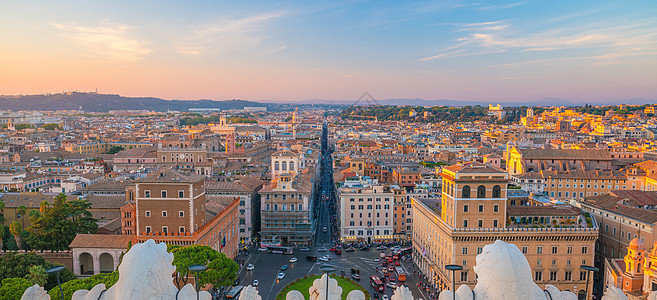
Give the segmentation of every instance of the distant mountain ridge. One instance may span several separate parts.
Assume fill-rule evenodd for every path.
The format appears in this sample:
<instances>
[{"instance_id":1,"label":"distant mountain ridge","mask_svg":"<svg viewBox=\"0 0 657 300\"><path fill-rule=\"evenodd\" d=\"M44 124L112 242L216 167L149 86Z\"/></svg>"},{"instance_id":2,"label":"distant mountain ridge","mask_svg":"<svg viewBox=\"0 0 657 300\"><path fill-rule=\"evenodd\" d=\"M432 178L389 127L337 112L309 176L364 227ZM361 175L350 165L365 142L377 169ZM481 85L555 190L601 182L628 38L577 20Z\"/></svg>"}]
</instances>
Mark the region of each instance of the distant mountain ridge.
<instances>
[{"instance_id":1,"label":"distant mountain ridge","mask_svg":"<svg viewBox=\"0 0 657 300\"><path fill-rule=\"evenodd\" d=\"M228 100L224 101L206 100L168 100L152 97L127 97L111 94L83 93L74 92L67 93L40 95L0 96L0 110L76 110L81 109L88 112L107 112L111 110L140 110L163 111L173 110L174 111L186 111L192 108L218 108L223 110L236 109L242 109L249 106L264 106L270 108L277 104L240 100Z\"/></svg>"}]
</instances>

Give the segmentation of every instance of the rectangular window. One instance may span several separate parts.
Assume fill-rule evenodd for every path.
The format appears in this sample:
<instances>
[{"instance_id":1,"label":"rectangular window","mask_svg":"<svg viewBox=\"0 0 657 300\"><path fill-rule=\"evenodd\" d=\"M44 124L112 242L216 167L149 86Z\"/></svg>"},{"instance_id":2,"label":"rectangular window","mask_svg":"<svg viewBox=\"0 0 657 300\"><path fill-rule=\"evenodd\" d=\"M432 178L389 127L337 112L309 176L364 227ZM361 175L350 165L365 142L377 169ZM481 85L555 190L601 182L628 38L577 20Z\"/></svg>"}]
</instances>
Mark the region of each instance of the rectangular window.
<instances>
[{"instance_id":1,"label":"rectangular window","mask_svg":"<svg viewBox=\"0 0 657 300\"><path fill-rule=\"evenodd\" d=\"M465 219L463 221L463 227L466 228L468 227L468 221L469 220Z\"/></svg>"},{"instance_id":2,"label":"rectangular window","mask_svg":"<svg viewBox=\"0 0 657 300\"><path fill-rule=\"evenodd\" d=\"M179 211L179 217L184 217L184 211Z\"/></svg>"},{"instance_id":3,"label":"rectangular window","mask_svg":"<svg viewBox=\"0 0 657 300\"><path fill-rule=\"evenodd\" d=\"M182 233L186 232L185 231L185 227L184 226L180 226L179 228L179 232Z\"/></svg>"},{"instance_id":4,"label":"rectangular window","mask_svg":"<svg viewBox=\"0 0 657 300\"><path fill-rule=\"evenodd\" d=\"M169 233L168 232L168 226L162 226L162 232L165 234Z\"/></svg>"},{"instance_id":5,"label":"rectangular window","mask_svg":"<svg viewBox=\"0 0 657 300\"><path fill-rule=\"evenodd\" d=\"M461 281L463 281L467 282L468 280L468 272L466 271L461 271Z\"/></svg>"},{"instance_id":6,"label":"rectangular window","mask_svg":"<svg viewBox=\"0 0 657 300\"><path fill-rule=\"evenodd\" d=\"M496 228L498 227L498 221L499 220L495 219L493 221L493 227Z\"/></svg>"},{"instance_id":7,"label":"rectangular window","mask_svg":"<svg viewBox=\"0 0 657 300\"><path fill-rule=\"evenodd\" d=\"M586 277L587 273L586 275L587 272L583 271L580 271L580 281L586 281Z\"/></svg>"},{"instance_id":8,"label":"rectangular window","mask_svg":"<svg viewBox=\"0 0 657 300\"><path fill-rule=\"evenodd\" d=\"M151 226L146 226L146 233L151 233Z\"/></svg>"},{"instance_id":9,"label":"rectangular window","mask_svg":"<svg viewBox=\"0 0 657 300\"><path fill-rule=\"evenodd\" d=\"M144 196L145 198L149 198L151 197L150 190L145 190L144 192Z\"/></svg>"},{"instance_id":10,"label":"rectangular window","mask_svg":"<svg viewBox=\"0 0 657 300\"><path fill-rule=\"evenodd\" d=\"M572 279L572 271L565 271L564 276L564 280L567 281L571 281Z\"/></svg>"},{"instance_id":11,"label":"rectangular window","mask_svg":"<svg viewBox=\"0 0 657 300\"><path fill-rule=\"evenodd\" d=\"M151 211L145 211L145 215L146 217L150 217L151 215Z\"/></svg>"},{"instance_id":12,"label":"rectangular window","mask_svg":"<svg viewBox=\"0 0 657 300\"><path fill-rule=\"evenodd\" d=\"M526 246L522 246L522 247L521 249L523 254L527 254L528 252L528 247Z\"/></svg>"},{"instance_id":13,"label":"rectangular window","mask_svg":"<svg viewBox=\"0 0 657 300\"><path fill-rule=\"evenodd\" d=\"M558 248L557 246L553 246L552 249L552 254L558 254Z\"/></svg>"},{"instance_id":14,"label":"rectangular window","mask_svg":"<svg viewBox=\"0 0 657 300\"><path fill-rule=\"evenodd\" d=\"M468 249L467 247L463 247L462 249L462 253L463 255L467 255L468 253Z\"/></svg>"},{"instance_id":15,"label":"rectangular window","mask_svg":"<svg viewBox=\"0 0 657 300\"><path fill-rule=\"evenodd\" d=\"M557 272L555 271L550 271L549 280L552 281L556 281L557 279Z\"/></svg>"},{"instance_id":16,"label":"rectangular window","mask_svg":"<svg viewBox=\"0 0 657 300\"><path fill-rule=\"evenodd\" d=\"M499 205L494 205L494 212L498 212L499 210Z\"/></svg>"},{"instance_id":17,"label":"rectangular window","mask_svg":"<svg viewBox=\"0 0 657 300\"><path fill-rule=\"evenodd\" d=\"M463 212L468 212L469 205L468 207L468 205L464 205L463 208Z\"/></svg>"},{"instance_id":18,"label":"rectangular window","mask_svg":"<svg viewBox=\"0 0 657 300\"><path fill-rule=\"evenodd\" d=\"M572 246L568 246L567 249L567 254L572 254L573 252L573 248Z\"/></svg>"},{"instance_id":19,"label":"rectangular window","mask_svg":"<svg viewBox=\"0 0 657 300\"><path fill-rule=\"evenodd\" d=\"M587 254L588 250L588 247L584 246L583 248L582 246L582 254Z\"/></svg>"},{"instance_id":20,"label":"rectangular window","mask_svg":"<svg viewBox=\"0 0 657 300\"><path fill-rule=\"evenodd\" d=\"M167 211L162 211L162 217L167 217Z\"/></svg>"},{"instance_id":21,"label":"rectangular window","mask_svg":"<svg viewBox=\"0 0 657 300\"><path fill-rule=\"evenodd\" d=\"M166 190L162 190L161 193L161 198L167 198L167 192Z\"/></svg>"},{"instance_id":22,"label":"rectangular window","mask_svg":"<svg viewBox=\"0 0 657 300\"><path fill-rule=\"evenodd\" d=\"M533 280L538 281L542 281L542 271L536 271L535 274L535 279Z\"/></svg>"},{"instance_id":23,"label":"rectangular window","mask_svg":"<svg viewBox=\"0 0 657 300\"><path fill-rule=\"evenodd\" d=\"M485 211L484 210L484 206L483 205L479 205L478 207L478 211L481 212Z\"/></svg>"},{"instance_id":24,"label":"rectangular window","mask_svg":"<svg viewBox=\"0 0 657 300\"><path fill-rule=\"evenodd\" d=\"M481 254L483 250L483 247L477 247L477 254Z\"/></svg>"},{"instance_id":25,"label":"rectangular window","mask_svg":"<svg viewBox=\"0 0 657 300\"><path fill-rule=\"evenodd\" d=\"M479 228L483 227L483 221L484 220L480 219L478 221L478 227L481 227Z\"/></svg>"},{"instance_id":26,"label":"rectangular window","mask_svg":"<svg viewBox=\"0 0 657 300\"><path fill-rule=\"evenodd\" d=\"M178 193L178 198L184 198L184 192L183 190L179 190Z\"/></svg>"},{"instance_id":27,"label":"rectangular window","mask_svg":"<svg viewBox=\"0 0 657 300\"><path fill-rule=\"evenodd\" d=\"M537 249L537 254L542 254L542 246L538 246Z\"/></svg>"}]
</instances>

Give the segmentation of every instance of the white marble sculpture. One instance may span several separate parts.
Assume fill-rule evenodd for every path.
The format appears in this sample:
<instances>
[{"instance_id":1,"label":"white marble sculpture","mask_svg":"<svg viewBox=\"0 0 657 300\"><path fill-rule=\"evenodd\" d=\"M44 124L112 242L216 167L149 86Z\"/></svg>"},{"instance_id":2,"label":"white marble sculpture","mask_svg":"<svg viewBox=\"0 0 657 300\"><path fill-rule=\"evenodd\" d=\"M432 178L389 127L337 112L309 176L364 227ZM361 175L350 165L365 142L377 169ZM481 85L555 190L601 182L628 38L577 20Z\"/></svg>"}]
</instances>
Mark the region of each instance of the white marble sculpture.
<instances>
[{"instance_id":1,"label":"white marble sculpture","mask_svg":"<svg viewBox=\"0 0 657 300\"><path fill-rule=\"evenodd\" d=\"M313 281L313 285L309 289L309 300L340 300L343 290L338 284L337 280L329 278L327 274L323 274L320 278ZM365 300L366 298L364 293L359 290L353 290L347 295L346 300ZM298 291L294 290L286 293L286 300L305 300L303 294ZM326 289L327 279L329 284L328 295L328 299L326 299ZM240 300L252 300L252 298L248 298L244 299L240 298Z\"/></svg>"},{"instance_id":2,"label":"white marble sculpture","mask_svg":"<svg viewBox=\"0 0 657 300\"><path fill-rule=\"evenodd\" d=\"M628 300L628 297L624 294L622 290L613 286L608 286L604 294L601 298L601 300ZM657 300L654 298L652 299L649 297L653 295L651 295L647 298L650 300Z\"/></svg>"},{"instance_id":3,"label":"white marble sculpture","mask_svg":"<svg viewBox=\"0 0 657 300\"><path fill-rule=\"evenodd\" d=\"M136 244L125 254L119 268L119 279L112 287L103 292L106 288L104 284L97 285L90 290L79 290L73 293L72 300L137 300L145 299L170 300L176 299L183 300L195 300L197 296L194 288L191 284L187 284L179 292L174 283L171 275L176 269L172 264L173 254L167 252L167 247L165 243L156 244L153 240L149 240L144 243ZM201 291L198 299L210 300L211 296L207 291Z\"/></svg>"},{"instance_id":4,"label":"white marble sculpture","mask_svg":"<svg viewBox=\"0 0 657 300\"><path fill-rule=\"evenodd\" d=\"M337 280L329 278L327 274L323 274L319 279L314 280L313 285L309 289L309 300L340 300L342 293L342 288L338 284ZM329 280L328 285L328 299L326 299L326 292L327 284L326 280Z\"/></svg>"},{"instance_id":5,"label":"white marble sculpture","mask_svg":"<svg viewBox=\"0 0 657 300\"><path fill-rule=\"evenodd\" d=\"M407 287L402 285L395 289L392 296L391 296L390 300L413 300L414 298L410 291Z\"/></svg>"},{"instance_id":6,"label":"white marble sculpture","mask_svg":"<svg viewBox=\"0 0 657 300\"><path fill-rule=\"evenodd\" d=\"M473 291L466 285L461 285L456 292L456 299L463 300L473 299L473 292L476 300L514 299L541 300L566 300L577 299L576 295L570 292L560 292L554 287L548 289L550 297L537 285L533 282L531 269L527 260L520 250L514 245L498 240L494 243L487 245L483 248L483 252L476 257L476 264L473 268L478 277L476 286ZM447 290L440 293L439 300L451 300L453 295L451 291Z\"/></svg>"},{"instance_id":7,"label":"white marble sculpture","mask_svg":"<svg viewBox=\"0 0 657 300\"><path fill-rule=\"evenodd\" d=\"M250 285L245 287L244 287L241 292L239 298L239 300L261 300L262 298L259 294L257 289Z\"/></svg>"},{"instance_id":8,"label":"white marble sculpture","mask_svg":"<svg viewBox=\"0 0 657 300\"><path fill-rule=\"evenodd\" d=\"M50 296L47 293L44 288L36 284L35 285L28 287L24 292L21 298L21 300L50 300Z\"/></svg>"}]
</instances>

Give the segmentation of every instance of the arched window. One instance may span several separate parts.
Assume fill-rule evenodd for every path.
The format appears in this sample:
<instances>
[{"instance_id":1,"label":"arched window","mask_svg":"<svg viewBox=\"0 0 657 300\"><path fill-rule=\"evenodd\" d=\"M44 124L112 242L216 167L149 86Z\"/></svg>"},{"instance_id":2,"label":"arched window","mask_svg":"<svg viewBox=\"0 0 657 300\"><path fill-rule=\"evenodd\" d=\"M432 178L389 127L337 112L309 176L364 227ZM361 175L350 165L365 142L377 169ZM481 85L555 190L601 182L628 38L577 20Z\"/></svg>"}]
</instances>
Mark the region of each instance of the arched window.
<instances>
[{"instance_id":1,"label":"arched window","mask_svg":"<svg viewBox=\"0 0 657 300\"><path fill-rule=\"evenodd\" d=\"M477 198L486 198L486 187L484 185L480 185L477 189Z\"/></svg>"},{"instance_id":2,"label":"arched window","mask_svg":"<svg viewBox=\"0 0 657 300\"><path fill-rule=\"evenodd\" d=\"M493 188L492 195L493 198L500 198L501 196L501 189L499 185L495 185Z\"/></svg>"},{"instance_id":3,"label":"arched window","mask_svg":"<svg viewBox=\"0 0 657 300\"><path fill-rule=\"evenodd\" d=\"M282 171L287 171L287 163L288 162L284 161L282 163Z\"/></svg>"},{"instance_id":4,"label":"arched window","mask_svg":"<svg viewBox=\"0 0 657 300\"><path fill-rule=\"evenodd\" d=\"M276 161L274 163L274 170L277 171L279 170L279 163L280 162Z\"/></svg>"},{"instance_id":5,"label":"arched window","mask_svg":"<svg viewBox=\"0 0 657 300\"><path fill-rule=\"evenodd\" d=\"M294 171L295 169L294 163L295 162L291 161L289 163L289 169L290 171Z\"/></svg>"},{"instance_id":6,"label":"arched window","mask_svg":"<svg viewBox=\"0 0 657 300\"><path fill-rule=\"evenodd\" d=\"M462 198L470 198L470 194L471 190L469 186L467 185L465 185L462 189Z\"/></svg>"}]
</instances>

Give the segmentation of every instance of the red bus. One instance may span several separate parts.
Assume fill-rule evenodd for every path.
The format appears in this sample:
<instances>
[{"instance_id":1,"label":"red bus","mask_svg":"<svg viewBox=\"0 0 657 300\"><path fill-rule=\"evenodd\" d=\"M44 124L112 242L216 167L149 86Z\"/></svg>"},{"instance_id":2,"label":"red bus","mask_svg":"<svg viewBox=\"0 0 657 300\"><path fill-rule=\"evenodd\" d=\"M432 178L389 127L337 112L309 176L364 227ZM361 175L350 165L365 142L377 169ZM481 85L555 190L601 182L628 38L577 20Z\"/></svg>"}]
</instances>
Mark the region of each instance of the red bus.
<instances>
[{"instance_id":1,"label":"red bus","mask_svg":"<svg viewBox=\"0 0 657 300\"><path fill-rule=\"evenodd\" d=\"M384 285L382 281L376 276L371 276L370 279L371 284L375 291L382 292L384 291Z\"/></svg>"}]
</instances>

